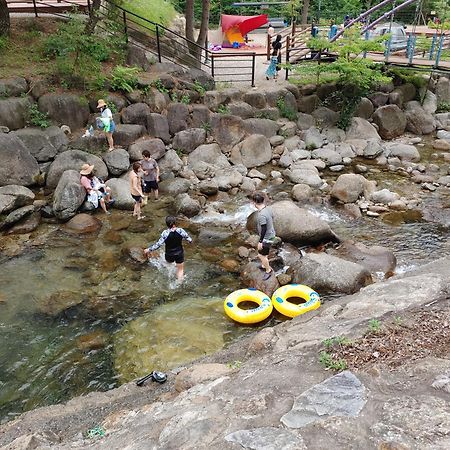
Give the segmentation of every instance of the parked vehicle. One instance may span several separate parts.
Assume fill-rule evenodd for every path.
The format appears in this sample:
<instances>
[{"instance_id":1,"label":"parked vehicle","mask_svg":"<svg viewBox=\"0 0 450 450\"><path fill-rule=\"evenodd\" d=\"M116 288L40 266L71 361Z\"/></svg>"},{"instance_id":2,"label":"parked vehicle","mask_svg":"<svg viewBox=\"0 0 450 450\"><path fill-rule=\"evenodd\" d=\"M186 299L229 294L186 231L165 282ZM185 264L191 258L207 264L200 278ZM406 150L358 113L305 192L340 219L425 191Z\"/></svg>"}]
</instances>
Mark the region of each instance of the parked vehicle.
<instances>
[{"instance_id":1,"label":"parked vehicle","mask_svg":"<svg viewBox=\"0 0 450 450\"><path fill-rule=\"evenodd\" d=\"M406 26L396 23L385 22L387 23L380 24L370 31L369 36L372 39L376 37L382 36L386 34L391 34L390 49L392 51L404 50L407 46L408 36L405 30Z\"/></svg>"}]
</instances>

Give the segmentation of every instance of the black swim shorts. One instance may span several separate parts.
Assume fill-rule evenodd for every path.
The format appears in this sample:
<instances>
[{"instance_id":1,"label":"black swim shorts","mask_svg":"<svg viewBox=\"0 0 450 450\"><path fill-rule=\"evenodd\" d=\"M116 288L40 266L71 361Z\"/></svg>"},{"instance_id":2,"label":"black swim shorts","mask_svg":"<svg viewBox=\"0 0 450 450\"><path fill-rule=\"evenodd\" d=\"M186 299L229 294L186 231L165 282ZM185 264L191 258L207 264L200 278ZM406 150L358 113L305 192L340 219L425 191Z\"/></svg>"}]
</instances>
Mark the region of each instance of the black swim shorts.
<instances>
[{"instance_id":1,"label":"black swim shorts","mask_svg":"<svg viewBox=\"0 0 450 450\"><path fill-rule=\"evenodd\" d=\"M153 181L144 181L143 184L143 192L146 193L150 193L153 189L153 191L158 190L158 182L155 180L151 180Z\"/></svg>"},{"instance_id":2,"label":"black swim shorts","mask_svg":"<svg viewBox=\"0 0 450 450\"><path fill-rule=\"evenodd\" d=\"M259 252L258 253L264 256L270 255L269 254L271 248L271 244L266 242L263 242L262 245L262 249L257 251Z\"/></svg>"},{"instance_id":3,"label":"black swim shorts","mask_svg":"<svg viewBox=\"0 0 450 450\"><path fill-rule=\"evenodd\" d=\"M165 258L168 263L172 263L175 262L176 264L180 264L184 262L184 252L177 252L179 253L169 254L165 254Z\"/></svg>"},{"instance_id":4,"label":"black swim shorts","mask_svg":"<svg viewBox=\"0 0 450 450\"><path fill-rule=\"evenodd\" d=\"M132 195L134 194L131 195L133 199L134 199L136 203L141 203L142 199L143 198L139 195Z\"/></svg>"}]
</instances>

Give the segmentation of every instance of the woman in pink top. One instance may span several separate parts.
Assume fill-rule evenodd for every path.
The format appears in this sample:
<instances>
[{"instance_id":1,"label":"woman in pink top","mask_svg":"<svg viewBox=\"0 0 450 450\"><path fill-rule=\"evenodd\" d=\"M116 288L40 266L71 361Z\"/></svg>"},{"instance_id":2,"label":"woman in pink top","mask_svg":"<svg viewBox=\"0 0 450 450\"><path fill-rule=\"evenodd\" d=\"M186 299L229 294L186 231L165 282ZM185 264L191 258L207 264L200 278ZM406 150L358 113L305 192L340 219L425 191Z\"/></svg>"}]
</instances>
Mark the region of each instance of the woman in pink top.
<instances>
[{"instance_id":1,"label":"woman in pink top","mask_svg":"<svg viewBox=\"0 0 450 450\"><path fill-rule=\"evenodd\" d=\"M107 209L106 202L108 202L108 204L112 203L111 194L111 189L103 184L93 173L94 165L84 164L81 169L80 174L81 175L80 180L81 185L85 188L87 195L87 200L93 204L97 208L99 204L104 212L107 214L110 214Z\"/></svg>"}]
</instances>

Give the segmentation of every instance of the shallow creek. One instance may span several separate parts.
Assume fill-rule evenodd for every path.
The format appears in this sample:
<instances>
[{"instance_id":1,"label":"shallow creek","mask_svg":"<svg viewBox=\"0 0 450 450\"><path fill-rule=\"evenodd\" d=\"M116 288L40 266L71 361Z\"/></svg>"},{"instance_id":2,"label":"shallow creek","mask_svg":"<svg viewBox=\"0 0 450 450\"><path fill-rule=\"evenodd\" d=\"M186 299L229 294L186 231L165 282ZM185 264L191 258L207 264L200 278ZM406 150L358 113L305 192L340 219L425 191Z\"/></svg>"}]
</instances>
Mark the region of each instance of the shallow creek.
<instances>
[{"instance_id":1,"label":"shallow creek","mask_svg":"<svg viewBox=\"0 0 450 450\"><path fill-rule=\"evenodd\" d=\"M0 421L10 420L16 415L35 407L60 402L89 391L110 389L155 369L164 370L181 366L194 359L213 352L262 326L272 325L283 319L277 315L258 327L246 327L235 324L224 316L222 303L227 294L240 287L238 275L224 270L219 264L225 258L236 258L237 248L242 245L245 220L252 210L244 196L238 196L222 204L223 213L209 211L192 221L182 224L194 238L194 244L186 247L186 280L181 287L176 284L174 270L167 270L160 256L143 267L132 262L123 252L128 245L142 247L158 239L169 204L162 198L156 207L146 206L146 213L150 218L138 223L132 220L130 212L113 211L110 217L97 214L104 224L99 232L88 236L78 236L66 233L59 224L44 224L27 240L22 236L0 238ZM378 218L363 218L356 221L349 221L340 210L317 202L306 208L328 222L338 235L370 245L382 245L393 249L398 259L397 273L450 253L450 246L447 228L423 220L420 215L397 213ZM406 178L382 171L366 177L377 180L380 189L385 187L409 198L416 195L433 208L448 204L448 188L426 194ZM218 244L199 243L196 236L205 229L230 234ZM62 315L51 305L60 304L71 305ZM269 188L269 193L275 196L282 188ZM328 179L335 178L339 175L329 173Z\"/></svg>"}]
</instances>

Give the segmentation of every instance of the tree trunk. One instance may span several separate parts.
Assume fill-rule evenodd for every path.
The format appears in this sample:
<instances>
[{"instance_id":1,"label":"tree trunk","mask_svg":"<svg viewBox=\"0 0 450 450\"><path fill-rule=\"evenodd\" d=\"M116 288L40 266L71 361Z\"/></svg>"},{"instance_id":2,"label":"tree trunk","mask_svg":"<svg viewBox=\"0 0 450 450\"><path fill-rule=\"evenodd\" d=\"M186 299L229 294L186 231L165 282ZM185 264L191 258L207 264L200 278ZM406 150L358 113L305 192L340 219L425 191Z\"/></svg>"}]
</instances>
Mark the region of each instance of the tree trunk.
<instances>
[{"instance_id":1,"label":"tree trunk","mask_svg":"<svg viewBox=\"0 0 450 450\"><path fill-rule=\"evenodd\" d=\"M85 30L88 35L93 33L98 22L100 20L99 9L101 5L101 0L93 0L93 1L90 12L89 13L89 19L86 24Z\"/></svg>"},{"instance_id":2,"label":"tree trunk","mask_svg":"<svg viewBox=\"0 0 450 450\"><path fill-rule=\"evenodd\" d=\"M301 21L302 25L307 25L308 16L310 3L310 0L304 0L302 12L302 17Z\"/></svg>"},{"instance_id":3,"label":"tree trunk","mask_svg":"<svg viewBox=\"0 0 450 450\"><path fill-rule=\"evenodd\" d=\"M194 42L194 0L186 0L185 7L185 20L186 18L185 30L186 38Z\"/></svg>"},{"instance_id":4,"label":"tree trunk","mask_svg":"<svg viewBox=\"0 0 450 450\"><path fill-rule=\"evenodd\" d=\"M9 35L10 27L10 19L8 7L6 1L7 0L0 0L0 36Z\"/></svg>"},{"instance_id":5,"label":"tree trunk","mask_svg":"<svg viewBox=\"0 0 450 450\"><path fill-rule=\"evenodd\" d=\"M205 46L207 39L209 24L210 1L211 0L202 0L202 16L200 29L199 34L197 40L197 44L203 47Z\"/></svg>"}]
</instances>

